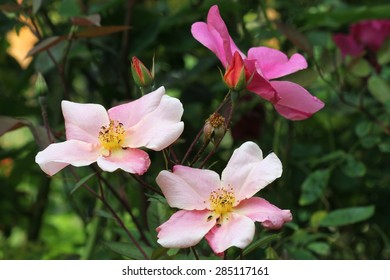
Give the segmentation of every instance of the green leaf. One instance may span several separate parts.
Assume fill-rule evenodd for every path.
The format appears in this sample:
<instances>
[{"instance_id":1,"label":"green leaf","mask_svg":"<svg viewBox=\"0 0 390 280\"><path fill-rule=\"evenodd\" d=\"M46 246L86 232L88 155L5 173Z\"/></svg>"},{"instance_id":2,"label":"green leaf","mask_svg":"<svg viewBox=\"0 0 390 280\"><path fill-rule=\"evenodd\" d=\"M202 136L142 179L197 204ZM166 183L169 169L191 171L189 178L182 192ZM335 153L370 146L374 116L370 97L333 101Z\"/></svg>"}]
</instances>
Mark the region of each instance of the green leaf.
<instances>
[{"instance_id":1,"label":"green leaf","mask_svg":"<svg viewBox=\"0 0 390 280\"><path fill-rule=\"evenodd\" d=\"M328 183L330 175L330 170L328 169L324 169L326 170L318 170L309 175L303 183L301 187L302 192L299 200L299 204L302 206L308 205L315 202L316 200L320 198L322 194Z\"/></svg>"},{"instance_id":2,"label":"green leaf","mask_svg":"<svg viewBox=\"0 0 390 280\"><path fill-rule=\"evenodd\" d=\"M133 244L129 243L121 242L104 242L103 244L108 248L116 253L134 260L144 260L145 258L138 248ZM141 247L146 253L149 257L151 255L151 251L150 248L145 247Z\"/></svg>"},{"instance_id":3,"label":"green leaf","mask_svg":"<svg viewBox=\"0 0 390 280\"><path fill-rule=\"evenodd\" d=\"M96 175L96 173L92 173L79 180L74 187L70 192L71 195L80 187L84 184L91 178Z\"/></svg>"},{"instance_id":4,"label":"green leaf","mask_svg":"<svg viewBox=\"0 0 390 280\"><path fill-rule=\"evenodd\" d=\"M68 17L76 16L81 14L81 11L77 0L62 0L60 5L58 11L61 16Z\"/></svg>"},{"instance_id":5,"label":"green leaf","mask_svg":"<svg viewBox=\"0 0 390 280\"><path fill-rule=\"evenodd\" d=\"M371 72L371 67L370 65L365 59L361 58L359 59L354 59L350 64L348 68L349 68L350 73L358 77L367 77Z\"/></svg>"},{"instance_id":6,"label":"green leaf","mask_svg":"<svg viewBox=\"0 0 390 280\"><path fill-rule=\"evenodd\" d=\"M384 104L390 101L390 86L388 82L382 78L378 76L371 76L368 81L368 88L370 92L376 100Z\"/></svg>"},{"instance_id":7,"label":"green leaf","mask_svg":"<svg viewBox=\"0 0 390 280\"><path fill-rule=\"evenodd\" d=\"M32 3L33 10L33 14L36 14L39 10L42 4L42 0L33 0Z\"/></svg>"},{"instance_id":8,"label":"green leaf","mask_svg":"<svg viewBox=\"0 0 390 280\"><path fill-rule=\"evenodd\" d=\"M322 256L326 256L329 255L330 251L330 245L325 242L313 242L309 244L308 243L307 249L308 249L313 252L317 254Z\"/></svg>"},{"instance_id":9,"label":"green leaf","mask_svg":"<svg viewBox=\"0 0 390 280\"><path fill-rule=\"evenodd\" d=\"M375 211L375 207L371 205L372 206L359 207L355 207L340 209L331 212L320 222L320 226L329 227L335 227L353 224L359 222L366 220L373 215Z\"/></svg>"},{"instance_id":10,"label":"green leaf","mask_svg":"<svg viewBox=\"0 0 390 280\"><path fill-rule=\"evenodd\" d=\"M346 164L342 165L342 169L345 174L352 178L355 178L364 176L366 173L366 168L363 162L359 161L356 160L353 156L349 155L347 157Z\"/></svg>"},{"instance_id":11,"label":"green leaf","mask_svg":"<svg viewBox=\"0 0 390 280\"><path fill-rule=\"evenodd\" d=\"M387 39L382 45L377 54L377 59L379 64L384 65L390 62L390 37L387 38Z\"/></svg>"},{"instance_id":12,"label":"green leaf","mask_svg":"<svg viewBox=\"0 0 390 280\"><path fill-rule=\"evenodd\" d=\"M357 136L362 137L366 136L371 132L373 125L373 123L368 121L362 121L357 124L355 128L355 132Z\"/></svg>"},{"instance_id":13,"label":"green leaf","mask_svg":"<svg viewBox=\"0 0 390 280\"><path fill-rule=\"evenodd\" d=\"M275 240L280 239L281 235L280 233L276 234L275 234L264 237L250 244L247 248L243 250L242 255L243 256L247 255L248 254L258 248L269 244L270 243ZM237 257L237 258L238 259L240 256Z\"/></svg>"},{"instance_id":14,"label":"green leaf","mask_svg":"<svg viewBox=\"0 0 390 280\"><path fill-rule=\"evenodd\" d=\"M279 260L280 258L274 249L270 246L265 250L266 258L268 260Z\"/></svg>"}]
</instances>

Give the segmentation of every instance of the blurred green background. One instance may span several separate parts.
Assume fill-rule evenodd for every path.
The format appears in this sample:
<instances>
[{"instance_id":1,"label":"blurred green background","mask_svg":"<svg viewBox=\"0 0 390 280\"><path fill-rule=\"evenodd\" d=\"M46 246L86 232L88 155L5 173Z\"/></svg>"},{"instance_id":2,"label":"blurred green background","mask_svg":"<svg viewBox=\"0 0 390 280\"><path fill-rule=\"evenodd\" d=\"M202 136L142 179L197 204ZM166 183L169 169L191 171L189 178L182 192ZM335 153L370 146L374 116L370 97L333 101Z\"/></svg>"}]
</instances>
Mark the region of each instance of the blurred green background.
<instances>
[{"instance_id":1,"label":"blurred green background","mask_svg":"<svg viewBox=\"0 0 390 280\"><path fill-rule=\"evenodd\" d=\"M79 102L101 103L108 109L122 101L136 99L141 95L130 77L130 58L135 55L149 68L154 58L156 86L164 85L168 94L179 98L184 106L185 131L174 148L180 159L205 121L222 100L227 91L218 69L222 67L215 56L192 37L190 30L192 22L205 21L209 7L217 3L234 41L245 53L250 47L263 45L279 49L288 54L299 52L308 60L309 68L284 78L302 85L327 105L309 120L295 122L287 120L278 115L269 103L249 92L243 92L233 118L232 128L211 160L213 170L221 172L235 147L248 140L256 141L266 155L273 150L283 162L283 176L258 194L272 203L293 213L293 221L279 231L266 231L258 224L254 241L243 254L249 259L390 259L390 253L390 155L390 40L386 41L375 55L379 65L372 65L366 55L343 60L331 36L336 33L348 33L350 24L369 19L389 19L390 5L387 1L295 0L244 1L160 0L131 1L117 0L58 0L0 1L0 259L135 259L142 258L105 207L80 186L85 182L97 189L99 178L91 167L68 168L51 178L47 177L35 162L35 155L52 141L63 141L65 137L60 102L64 98ZM133 177L118 171L111 174L101 174L125 201L130 211L126 210L111 193L107 194L113 207L153 259L194 259L189 249L171 250L161 248L156 242L155 228L168 219L172 211L162 197L144 191ZM156 187L155 176L165 167L163 153L149 152L153 163L142 179ZM216 258L203 240L196 248L203 258ZM100 14L100 26L82 26L80 19L92 15L87 24L96 23ZM228 258L236 258L239 252L233 248L228 253ZM131 212L145 236L141 236L129 212ZM46 132L50 126L52 134Z\"/></svg>"}]
</instances>

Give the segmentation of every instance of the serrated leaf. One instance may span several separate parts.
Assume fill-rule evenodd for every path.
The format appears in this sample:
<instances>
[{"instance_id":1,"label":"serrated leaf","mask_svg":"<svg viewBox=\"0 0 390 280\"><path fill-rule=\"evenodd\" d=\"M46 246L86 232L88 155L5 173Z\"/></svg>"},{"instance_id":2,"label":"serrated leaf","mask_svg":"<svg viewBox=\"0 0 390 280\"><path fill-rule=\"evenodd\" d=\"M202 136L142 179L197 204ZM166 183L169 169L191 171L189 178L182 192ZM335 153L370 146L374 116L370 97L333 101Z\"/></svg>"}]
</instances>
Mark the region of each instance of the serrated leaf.
<instances>
[{"instance_id":1,"label":"serrated leaf","mask_svg":"<svg viewBox=\"0 0 390 280\"><path fill-rule=\"evenodd\" d=\"M128 257L128 258L136 260L144 260L145 258L143 254L140 251L134 244L122 242L103 242L103 243L106 247L122 256ZM145 247L141 247L149 257L151 253L151 252L150 248Z\"/></svg>"},{"instance_id":2,"label":"serrated leaf","mask_svg":"<svg viewBox=\"0 0 390 280\"><path fill-rule=\"evenodd\" d=\"M378 76L371 76L368 81L368 88L373 97L378 101L384 104L390 101L390 86L388 82L382 78Z\"/></svg>"},{"instance_id":3,"label":"serrated leaf","mask_svg":"<svg viewBox=\"0 0 390 280\"><path fill-rule=\"evenodd\" d=\"M299 200L299 204L302 206L308 205L315 202L316 200L320 198L328 183L330 175L330 170L328 169L324 169L326 170L318 170L310 174L303 183L301 187L302 192Z\"/></svg>"},{"instance_id":4,"label":"serrated leaf","mask_svg":"<svg viewBox=\"0 0 390 280\"><path fill-rule=\"evenodd\" d=\"M31 56L32 56L43 51L47 50L56 45L62 41L66 39L66 36L54 36L45 39L37 44L27 53L26 57Z\"/></svg>"},{"instance_id":5,"label":"serrated leaf","mask_svg":"<svg viewBox=\"0 0 390 280\"><path fill-rule=\"evenodd\" d=\"M340 209L331 212L320 222L320 226L329 227L335 227L353 224L359 222L366 220L374 214L375 210L375 206L367 206L363 207L355 207Z\"/></svg>"},{"instance_id":6,"label":"serrated leaf","mask_svg":"<svg viewBox=\"0 0 390 280\"><path fill-rule=\"evenodd\" d=\"M88 175L79 180L74 187L70 192L71 195L80 187L84 184L90 179L94 176L96 175L96 173L92 173Z\"/></svg>"}]
</instances>

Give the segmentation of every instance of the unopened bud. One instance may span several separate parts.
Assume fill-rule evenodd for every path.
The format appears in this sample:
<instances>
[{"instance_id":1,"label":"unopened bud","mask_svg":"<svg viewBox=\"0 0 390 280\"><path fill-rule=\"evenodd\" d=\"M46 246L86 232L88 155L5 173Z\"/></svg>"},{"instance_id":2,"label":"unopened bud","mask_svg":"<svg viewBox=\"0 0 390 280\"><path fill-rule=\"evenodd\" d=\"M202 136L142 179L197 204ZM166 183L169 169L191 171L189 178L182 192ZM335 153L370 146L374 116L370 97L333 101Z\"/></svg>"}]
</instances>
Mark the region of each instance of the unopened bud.
<instances>
[{"instance_id":1,"label":"unopened bud","mask_svg":"<svg viewBox=\"0 0 390 280\"><path fill-rule=\"evenodd\" d=\"M239 92L240 91L245 88L250 75L246 68L244 64L244 62L240 54L236 51L234 54L233 58L230 65L228 65L225 73L223 77L225 83L231 90Z\"/></svg>"},{"instance_id":2,"label":"unopened bud","mask_svg":"<svg viewBox=\"0 0 390 280\"><path fill-rule=\"evenodd\" d=\"M149 70L138 58L134 57L132 59L131 66L131 70L133 78L136 84L140 87L147 87L152 85L154 81L154 78L152 74Z\"/></svg>"}]
</instances>

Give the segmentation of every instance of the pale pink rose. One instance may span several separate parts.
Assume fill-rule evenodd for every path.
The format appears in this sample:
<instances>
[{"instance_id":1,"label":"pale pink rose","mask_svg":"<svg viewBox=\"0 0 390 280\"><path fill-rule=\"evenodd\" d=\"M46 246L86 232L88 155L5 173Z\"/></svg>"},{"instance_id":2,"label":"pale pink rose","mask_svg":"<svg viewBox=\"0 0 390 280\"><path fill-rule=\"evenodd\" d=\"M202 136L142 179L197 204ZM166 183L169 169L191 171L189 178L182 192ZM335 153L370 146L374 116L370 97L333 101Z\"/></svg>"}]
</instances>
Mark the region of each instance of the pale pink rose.
<instances>
[{"instance_id":1,"label":"pale pink rose","mask_svg":"<svg viewBox=\"0 0 390 280\"><path fill-rule=\"evenodd\" d=\"M193 37L214 53L219 59L226 69L232 62L235 51L239 53L243 59L246 69L252 75L249 83L246 88L272 103L277 111L283 116L288 119L295 120L302 120L308 118L324 107L324 103L299 85L288 81L276 81L276 79L303 69L307 68L307 63L304 57L299 54L294 54L290 59L282 52L275 49L264 47L256 47L249 49L247 56L239 50L230 36L226 26L219 12L218 6L215 5L210 8L206 22L197 22L192 25L191 30Z\"/></svg>"},{"instance_id":2,"label":"pale pink rose","mask_svg":"<svg viewBox=\"0 0 390 280\"><path fill-rule=\"evenodd\" d=\"M83 166L96 162L102 170L112 172L120 168L127 172L141 175L148 169L150 162L148 154L139 148L144 147L158 152L173 143L182 133L184 125L180 120L183 113L182 103L178 99L165 95L164 87L160 88L134 101L114 107L106 111L104 107L98 104L81 104L62 100L62 111L64 116L67 141L49 145L46 149L38 153L35 160L44 172L51 176L55 174L68 165Z\"/></svg>"},{"instance_id":3,"label":"pale pink rose","mask_svg":"<svg viewBox=\"0 0 390 280\"><path fill-rule=\"evenodd\" d=\"M272 229L279 229L283 224L292 220L292 216L289 210L282 210L260 197L253 197L257 192L281 176L282 172L282 166L280 160L273 152L264 159L260 148L254 142L246 142L234 152L226 167L222 173L221 177L214 171L177 165L173 168L173 172L161 171L156 180L168 202L171 207L182 209L171 216L169 220L158 227L158 243L167 248L185 248L196 245L204 236L213 250L218 256L231 246L244 248L253 240L255 229L254 221L261 222L264 227Z\"/></svg>"}]
</instances>

